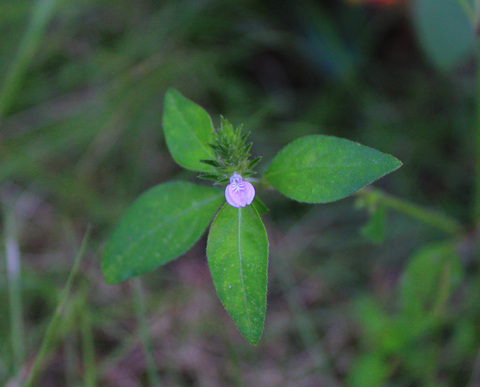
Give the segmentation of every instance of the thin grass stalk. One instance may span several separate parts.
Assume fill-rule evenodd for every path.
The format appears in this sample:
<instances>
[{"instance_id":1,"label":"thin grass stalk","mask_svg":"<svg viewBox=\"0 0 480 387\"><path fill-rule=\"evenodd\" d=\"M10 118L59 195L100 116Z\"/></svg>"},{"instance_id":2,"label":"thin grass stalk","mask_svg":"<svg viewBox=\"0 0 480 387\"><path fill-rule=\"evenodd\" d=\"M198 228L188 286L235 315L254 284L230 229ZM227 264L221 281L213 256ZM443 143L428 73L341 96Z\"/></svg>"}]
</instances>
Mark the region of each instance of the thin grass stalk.
<instances>
[{"instance_id":1,"label":"thin grass stalk","mask_svg":"<svg viewBox=\"0 0 480 387\"><path fill-rule=\"evenodd\" d=\"M141 280L137 277L132 280L132 284L136 308L136 312L140 333L142 343L142 347L146 362L149 385L152 387L160 386L161 385L159 377L157 372L151 340L146 312L145 301L145 295L142 287Z\"/></svg>"},{"instance_id":2,"label":"thin grass stalk","mask_svg":"<svg viewBox=\"0 0 480 387\"><path fill-rule=\"evenodd\" d=\"M70 329L69 327L63 334L65 338L64 345L63 344L64 352L64 367L66 386L75 386L77 381L77 366L79 362L77 350L78 346L77 339L76 335L66 335Z\"/></svg>"},{"instance_id":3,"label":"thin grass stalk","mask_svg":"<svg viewBox=\"0 0 480 387\"><path fill-rule=\"evenodd\" d=\"M476 160L475 169L475 187L474 196L473 215L474 217L473 222L475 226L480 226L480 58L477 58L477 102L477 114L475 136L475 154ZM478 41L478 50L480 53L480 38ZM477 56L479 55L477 52ZM478 31L477 34L478 37Z\"/></svg>"},{"instance_id":4,"label":"thin grass stalk","mask_svg":"<svg viewBox=\"0 0 480 387\"><path fill-rule=\"evenodd\" d=\"M336 387L341 386L336 379L335 375L326 352L323 347L323 341L317 332L315 323L306 308L302 300L296 291L294 281L288 268L283 264L278 264L279 260L276 265L272 265L273 270L279 281L279 284L286 298L288 306L292 313L297 330L305 348L312 362L312 368L315 372L319 372L325 380L328 380L329 386Z\"/></svg>"},{"instance_id":5,"label":"thin grass stalk","mask_svg":"<svg viewBox=\"0 0 480 387\"><path fill-rule=\"evenodd\" d=\"M278 279L280 287L285 296L289 309L291 310L298 333L309 356L311 358L313 371L320 373L329 386L335 387L340 386L329 358L328 353L324 347L322 338L318 335L316 324L313 319L295 288L295 282L291 272L284 263L287 258L291 261L303 251L316 237L316 235L306 236L300 241L296 236L304 234L298 225L294 225L283 238L285 245L288 240L296 240L296 245L295 250L286 246L278 250L276 264L271 265L271 269Z\"/></svg>"},{"instance_id":6,"label":"thin grass stalk","mask_svg":"<svg viewBox=\"0 0 480 387\"><path fill-rule=\"evenodd\" d=\"M61 294L60 299L51 321L48 326L39 350L36 356L31 370L24 386L29 387L33 386L43 360L48 352L49 347L60 326L61 319L65 306L70 294L74 279L80 267L80 265L85 253L90 232L88 228L76 257L65 286Z\"/></svg>"},{"instance_id":7,"label":"thin grass stalk","mask_svg":"<svg viewBox=\"0 0 480 387\"><path fill-rule=\"evenodd\" d=\"M21 288L21 271L20 252L18 242L18 235L15 217L14 210L5 210L4 214L5 230L5 250L9 304L10 324L10 337L13 354L13 368L14 374L18 376L24 362L25 356L25 342Z\"/></svg>"},{"instance_id":8,"label":"thin grass stalk","mask_svg":"<svg viewBox=\"0 0 480 387\"><path fill-rule=\"evenodd\" d=\"M2 85L0 89L0 122L4 118L12 104L21 86L22 80L29 66L43 39L48 23L53 15L55 6L58 0L37 0L36 4L34 8L26 31L21 41L15 56Z\"/></svg>"},{"instance_id":9,"label":"thin grass stalk","mask_svg":"<svg viewBox=\"0 0 480 387\"><path fill-rule=\"evenodd\" d=\"M94 339L92 329L91 313L88 305L85 305L80 317L81 319L81 336L83 357L84 375L84 382L85 386L90 387L97 387L97 377L95 357L95 352Z\"/></svg>"}]
</instances>

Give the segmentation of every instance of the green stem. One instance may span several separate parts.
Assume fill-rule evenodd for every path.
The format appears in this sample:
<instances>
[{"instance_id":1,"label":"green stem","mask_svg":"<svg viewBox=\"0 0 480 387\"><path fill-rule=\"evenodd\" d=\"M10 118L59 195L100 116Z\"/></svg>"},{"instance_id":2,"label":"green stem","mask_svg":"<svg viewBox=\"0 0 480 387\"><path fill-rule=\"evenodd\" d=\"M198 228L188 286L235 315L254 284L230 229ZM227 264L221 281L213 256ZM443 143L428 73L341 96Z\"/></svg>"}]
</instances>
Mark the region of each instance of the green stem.
<instances>
[{"instance_id":1,"label":"green stem","mask_svg":"<svg viewBox=\"0 0 480 387\"><path fill-rule=\"evenodd\" d=\"M474 225L480 225L480 59L477 58L477 102L477 116L476 120L475 141L475 155L476 159L475 170L475 184L473 213L474 219L473 218ZM480 50L480 43L479 48Z\"/></svg>"},{"instance_id":2,"label":"green stem","mask_svg":"<svg viewBox=\"0 0 480 387\"><path fill-rule=\"evenodd\" d=\"M88 229L83 240L78 253L75 258L73 266L61 295L59 302L42 341L40 348L37 354L27 380L24 386L29 387L33 386L42 361L46 355L50 345L58 331L60 326L59 327L60 320L72 287L75 276L78 271L86 249L88 239L90 233Z\"/></svg>"},{"instance_id":3,"label":"green stem","mask_svg":"<svg viewBox=\"0 0 480 387\"><path fill-rule=\"evenodd\" d=\"M83 356L84 370L84 385L88 387L96 387L97 383L96 379L95 350L94 339L92 329L91 312L88 306L84 305L83 311L81 315L81 333Z\"/></svg>"},{"instance_id":4,"label":"green stem","mask_svg":"<svg viewBox=\"0 0 480 387\"><path fill-rule=\"evenodd\" d=\"M475 18L474 7L470 4L468 0L458 0L459 3L463 9L463 10L465 14L470 20L472 23L473 25L475 21Z\"/></svg>"},{"instance_id":5,"label":"green stem","mask_svg":"<svg viewBox=\"0 0 480 387\"><path fill-rule=\"evenodd\" d=\"M161 385L157 372L153 352L148 324L146 316L145 297L141 282L141 280L137 277L132 280L136 309L137 319L139 323L140 332L143 350L146 361L149 384L152 387Z\"/></svg>"},{"instance_id":6,"label":"green stem","mask_svg":"<svg viewBox=\"0 0 480 387\"><path fill-rule=\"evenodd\" d=\"M365 196L369 196L374 195L379 202L390 208L417 220L423 223L438 229L448 234L458 235L464 231L463 227L457 220L445 215L429 210L418 205L389 195L377 189L366 187L357 192L357 194Z\"/></svg>"},{"instance_id":7,"label":"green stem","mask_svg":"<svg viewBox=\"0 0 480 387\"><path fill-rule=\"evenodd\" d=\"M21 293L21 279L20 255L17 236L17 231L14 210L6 210L4 218L5 220L5 253L7 270L10 323L11 334L10 336L14 362L14 373L18 376L25 358L25 349L22 300Z\"/></svg>"}]
</instances>

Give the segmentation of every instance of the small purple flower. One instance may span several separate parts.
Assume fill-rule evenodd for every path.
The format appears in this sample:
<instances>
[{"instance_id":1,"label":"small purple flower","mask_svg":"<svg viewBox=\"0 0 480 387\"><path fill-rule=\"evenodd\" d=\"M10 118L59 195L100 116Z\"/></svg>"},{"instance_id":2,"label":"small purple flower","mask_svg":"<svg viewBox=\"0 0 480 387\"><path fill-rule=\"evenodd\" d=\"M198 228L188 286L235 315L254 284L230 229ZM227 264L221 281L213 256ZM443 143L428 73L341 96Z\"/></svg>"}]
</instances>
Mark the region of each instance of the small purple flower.
<instances>
[{"instance_id":1,"label":"small purple flower","mask_svg":"<svg viewBox=\"0 0 480 387\"><path fill-rule=\"evenodd\" d=\"M255 190L252 184L247 181L243 181L241 175L234 173L230 179L230 184L226 186L225 193L225 197L228 204L232 206L237 208L244 207L251 204L255 196Z\"/></svg>"}]
</instances>

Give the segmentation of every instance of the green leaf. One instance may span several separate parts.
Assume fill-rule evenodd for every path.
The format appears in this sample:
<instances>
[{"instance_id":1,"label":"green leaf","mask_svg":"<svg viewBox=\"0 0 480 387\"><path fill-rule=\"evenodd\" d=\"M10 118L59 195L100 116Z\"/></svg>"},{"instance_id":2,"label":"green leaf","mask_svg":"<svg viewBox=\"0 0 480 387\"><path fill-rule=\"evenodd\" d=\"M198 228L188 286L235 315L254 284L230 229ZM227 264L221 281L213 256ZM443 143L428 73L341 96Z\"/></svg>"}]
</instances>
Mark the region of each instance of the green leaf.
<instances>
[{"instance_id":1,"label":"green leaf","mask_svg":"<svg viewBox=\"0 0 480 387\"><path fill-rule=\"evenodd\" d=\"M105 248L102 261L102 268L106 282L111 283L117 283L147 272L178 257L190 248L201 236L210 222L215 212L224 201L223 192L214 188L201 186L185 182L172 182L159 185L149 190L139 197L127 211L114 231Z\"/></svg>"},{"instance_id":2,"label":"green leaf","mask_svg":"<svg viewBox=\"0 0 480 387\"><path fill-rule=\"evenodd\" d=\"M361 325L362 330L361 339L371 347L387 355L398 353L419 329L417 321L406 321L395 316L391 316L379 301L368 297L363 297L356 301L355 310L356 319Z\"/></svg>"},{"instance_id":3,"label":"green leaf","mask_svg":"<svg viewBox=\"0 0 480 387\"><path fill-rule=\"evenodd\" d=\"M312 135L299 138L286 146L276 155L265 174L265 178L279 191L288 197L300 202L315 203L325 203L335 201L350 195L364 186L395 170L403 164L392 156L348 140L331 136L319 135Z\"/></svg>"},{"instance_id":4,"label":"green leaf","mask_svg":"<svg viewBox=\"0 0 480 387\"><path fill-rule=\"evenodd\" d=\"M455 243L451 242L440 242L422 248L412 256L404 272L401 284L400 292L400 296L404 313L412 318L417 317L426 318L429 313L439 313L444 307L452 291L460 282L463 274L461 265L456 248Z\"/></svg>"},{"instance_id":5,"label":"green leaf","mask_svg":"<svg viewBox=\"0 0 480 387\"><path fill-rule=\"evenodd\" d=\"M199 161L214 158L211 148L208 144L213 141L213 131L214 131L210 117L206 111L198 105L184 97L177 91L173 89L169 89L166 93L163 120L163 125L167 146L175 161L181 166L187 169L199 172L212 172L214 169L210 166Z\"/></svg>"},{"instance_id":6,"label":"green leaf","mask_svg":"<svg viewBox=\"0 0 480 387\"><path fill-rule=\"evenodd\" d=\"M252 203L258 213L258 214L263 215L270 211L260 198L256 195Z\"/></svg>"},{"instance_id":7,"label":"green leaf","mask_svg":"<svg viewBox=\"0 0 480 387\"><path fill-rule=\"evenodd\" d=\"M268 254L268 241L265 229L260 217L252 205L241 208L234 208L226 203L216 217L211 227L207 244L208 263L219 298L242 334L251 344L256 344L262 335L266 309L266 301Z\"/></svg>"},{"instance_id":8,"label":"green leaf","mask_svg":"<svg viewBox=\"0 0 480 387\"><path fill-rule=\"evenodd\" d=\"M476 45L476 39L473 25L462 8L460 0L414 0L412 4L413 22L420 44L428 58L437 67L442 70L447 70L451 68L468 55L470 55L474 52Z\"/></svg>"}]
</instances>

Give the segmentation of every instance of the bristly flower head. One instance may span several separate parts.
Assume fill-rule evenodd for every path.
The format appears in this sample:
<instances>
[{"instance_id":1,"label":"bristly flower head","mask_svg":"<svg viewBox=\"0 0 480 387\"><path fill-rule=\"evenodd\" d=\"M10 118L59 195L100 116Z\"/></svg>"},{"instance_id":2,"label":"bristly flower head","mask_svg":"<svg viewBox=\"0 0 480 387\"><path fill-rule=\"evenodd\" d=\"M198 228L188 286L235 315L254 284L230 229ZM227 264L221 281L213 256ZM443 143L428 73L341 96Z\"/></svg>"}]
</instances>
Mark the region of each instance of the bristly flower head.
<instances>
[{"instance_id":1,"label":"bristly flower head","mask_svg":"<svg viewBox=\"0 0 480 387\"><path fill-rule=\"evenodd\" d=\"M230 184L226 186L225 193L225 197L228 204L232 206L237 208L244 207L251 204L255 196L255 190L252 184L247 181L243 181L242 176L234 172L230 179Z\"/></svg>"},{"instance_id":2,"label":"bristly flower head","mask_svg":"<svg viewBox=\"0 0 480 387\"><path fill-rule=\"evenodd\" d=\"M240 126L235 130L232 125L225 118L221 117L221 129L215 130L213 143L209 145L213 151L214 158L200 161L215 168L212 173L199 175L200 178L211 180L215 180L217 184L223 184L230 181L234 174L238 174L241 178L253 175L256 172L252 171L255 165L260 161L261 157L258 157L253 160L249 160L252 143L245 144L248 134L242 135Z\"/></svg>"}]
</instances>

